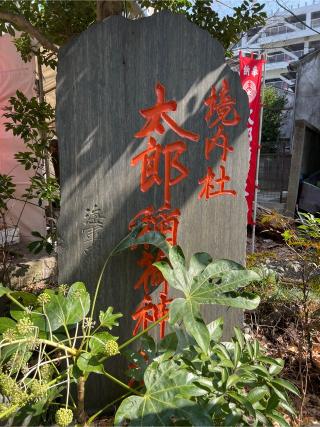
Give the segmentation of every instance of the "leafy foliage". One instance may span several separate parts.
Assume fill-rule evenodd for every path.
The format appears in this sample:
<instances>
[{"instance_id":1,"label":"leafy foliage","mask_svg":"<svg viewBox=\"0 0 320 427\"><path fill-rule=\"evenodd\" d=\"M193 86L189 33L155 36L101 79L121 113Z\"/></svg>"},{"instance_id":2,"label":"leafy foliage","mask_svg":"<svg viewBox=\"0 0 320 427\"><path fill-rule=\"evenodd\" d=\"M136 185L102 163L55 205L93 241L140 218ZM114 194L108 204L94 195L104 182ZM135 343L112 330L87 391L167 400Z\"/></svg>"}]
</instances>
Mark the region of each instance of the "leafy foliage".
<instances>
[{"instance_id":1,"label":"leafy foliage","mask_svg":"<svg viewBox=\"0 0 320 427\"><path fill-rule=\"evenodd\" d=\"M291 408L285 390L297 393L293 386L276 378L283 362L263 359L257 343L249 343L238 329L233 343L221 343L222 327L221 318L206 326L201 316L200 305L205 304L221 304L233 307L256 307L258 299L236 291L247 283L259 279L258 275L231 261L223 260L212 260L208 254L202 253L193 255L187 268L181 248L169 246L164 237L154 232L138 237L142 227L138 226L114 249L108 258L133 245L150 243L164 250L170 261L155 264L169 279L169 286L181 291L183 296L174 300L169 307L169 317L173 330L163 341L156 345L150 337L145 336L140 343L149 349L139 353L141 363L133 374L136 380L143 380L145 389L131 388L108 372L108 360L124 351L137 337L121 344L117 343L118 337L111 333L122 314L113 312L112 306L100 312L98 325L94 321L95 304L101 283L100 279L93 300L82 282L76 282L69 288L62 284L57 290L47 290L37 297L31 293L14 291L0 286L0 295L11 302L9 315L0 319L0 360L5 384L11 385L3 393L8 397L0 411L0 420L10 417L15 425L21 424L26 416L30 415L34 423L39 422L39 415L44 420L54 420L50 407L66 386L66 411L57 410L56 419L65 426L73 419L69 402L70 383L75 383L79 389L83 389L89 375L102 375L115 382L133 395L122 402L117 413L117 421L130 420L131 424L150 425L169 425L182 422L191 425L212 425L217 421L236 419L256 421L278 417L277 408L282 405L290 412ZM85 411L78 413L78 422L85 423ZM79 408L84 406L84 395L78 402ZM88 421L92 422L97 415L93 415ZM272 398L273 406L269 408Z\"/></svg>"},{"instance_id":2,"label":"leafy foliage","mask_svg":"<svg viewBox=\"0 0 320 427\"><path fill-rule=\"evenodd\" d=\"M60 46L66 43L72 37L79 34L95 21L95 14L96 2L92 0L81 0L76 2L63 0L48 1L40 0L31 1L27 0L21 0L17 1L9 0L2 0L0 3L0 11L8 12L23 16L29 22L49 40L53 43ZM39 45L32 44L30 34L22 32L21 36L17 37L15 43L18 50L25 61L29 60L31 55L39 51ZM41 54L42 63L55 69L57 60L51 51L45 49ZM22 30L18 26L4 21L0 23L0 30L5 33L15 36L16 30Z\"/></svg>"},{"instance_id":3,"label":"leafy foliage","mask_svg":"<svg viewBox=\"0 0 320 427\"><path fill-rule=\"evenodd\" d=\"M24 202L29 203L34 203L34 200L38 200L38 205L43 207L43 204L53 203L58 206L60 198L60 192L59 185L55 176L45 176L44 164L47 160L50 147L50 141L54 138L55 133L50 124L54 119L55 115L54 109L47 102L40 102L34 97L28 99L22 92L17 91L16 96L9 99L9 104L5 108L5 112L4 117L9 120L5 125L6 131L11 132L23 140L26 151L17 152L15 155L16 160L28 171L33 171L30 177L30 183L22 197ZM50 254L53 250L53 245L56 233L55 228L52 226L47 236L41 236L36 230L32 233L34 237L39 237L39 240L30 243L29 248L32 252L37 253L44 249ZM3 191L3 197L0 203L2 210L7 209L7 205L10 199L15 198L15 187L12 181L12 177L1 175L3 186L0 191Z\"/></svg>"},{"instance_id":4,"label":"leafy foliage","mask_svg":"<svg viewBox=\"0 0 320 427\"><path fill-rule=\"evenodd\" d=\"M13 177L5 174L0 174L0 214L3 215L4 213L8 208L8 203L12 198L15 192L16 186L13 182Z\"/></svg>"},{"instance_id":5,"label":"leafy foliage","mask_svg":"<svg viewBox=\"0 0 320 427\"><path fill-rule=\"evenodd\" d=\"M187 19L196 24L200 27L208 31L211 35L222 43L225 49L229 49L231 45L237 43L244 32L256 26L263 25L267 16L263 10L264 5L251 1L244 0L241 5L233 8L233 15L226 15L222 19L214 9L214 2L211 0L196 0L192 2L188 0L140 0L139 3L144 7L152 7L156 13L163 10L168 10L175 13L180 13L185 15Z\"/></svg>"},{"instance_id":6,"label":"leafy foliage","mask_svg":"<svg viewBox=\"0 0 320 427\"><path fill-rule=\"evenodd\" d=\"M249 0L245 0L238 6L233 8L233 14L221 18L214 9L215 5L213 0L197 0L193 1L187 0L139 0L138 2L142 8L152 7L155 12L163 10L184 14L188 19L207 31L221 42L227 50L231 45L237 42L243 33L252 28L264 24L267 15L263 11L264 5ZM79 34L91 25L96 20L96 1L90 0L73 2L57 0L47 2L43 0L30 1L26 0L15 1L11 0L0 1L0 11L8 12L22 16L52 43L61 46L73 37ZM38 45L32 45L30 34L23 32L21 36L16 39L15 43L24 60L29 60L30 55L39 51ZM42 62L54 68L56 64L56 59L49 50L45 49L41 54ZM0 30L15 35L15 30L20 27L3 21L0 25ZM123 9L128 8L125 3Z\"/></svg>"},{"instance_id":7,"label":"leafy foliage","mask_svg":"<svg viewBox=\"0 0 320 427\"><path fill-rule=\"evenodd\" d=\"M264 91L263 103L264 105L263 117L262 134L262 151L270 153L276 151L280 135L281 126L285 117L284 107L286 106L287 101L285 96L280 94L275 88L271 87L267 87Z\"/></svg>"},{"instance_id":8,"label":"leafy foliage","mask_svg":"<svg viewBox=\"0 0 320 427\"><path fill-rule=\"evenodd\" d=\"M177 298L170 304L169 317L170 323L174 324L179 321L183 322L188 333L194 336L199 346L206 352L210 341L208 332L200 313L200 304L217 304L240 308L255 308L259 303L259 298L246 294L234 294L234 291L242 287L255 280L259 280L259 276L255 273L244 269L240 264L227 260L220 260L212 261L211 257L205 253L197 253L191 258L189 267L187 270L184 256L180 247L171 247L169 253L169 260L172 266L172 269L167 262L156 262L154 265L159 269L170 286L180 291L184 294L184 298Z\"/></svg>"},{"instance_id":9,"label":"leafy foliage","mask_svg":"<svg viewBox=\"0 0 320 427\"><path fill-rule=\"evenodd\" d=\"M272 425L273 420L284 426L288 426L279 410L284 410L293 416L295 414L288 397L288 391L298 396L298 390L290 383L277 377L283 367L283 360L266 357L261 350L258 341L249 342L239 329L235 328L235 336L231 342L221 342L222 323L221 318L206 327L210 337L210 345L206 353L196 343L196 336L183 333L178 327L172 335L176 335L175 346L170 345L164 350L165 344L161 343L155 358L144 370L145 393L141 396L131 396L123 401L116 414L115 425L121 425L129 421L129 425L233 425ZM157 347L154 342L152 347Z\"/></svg>"}]
</instances>

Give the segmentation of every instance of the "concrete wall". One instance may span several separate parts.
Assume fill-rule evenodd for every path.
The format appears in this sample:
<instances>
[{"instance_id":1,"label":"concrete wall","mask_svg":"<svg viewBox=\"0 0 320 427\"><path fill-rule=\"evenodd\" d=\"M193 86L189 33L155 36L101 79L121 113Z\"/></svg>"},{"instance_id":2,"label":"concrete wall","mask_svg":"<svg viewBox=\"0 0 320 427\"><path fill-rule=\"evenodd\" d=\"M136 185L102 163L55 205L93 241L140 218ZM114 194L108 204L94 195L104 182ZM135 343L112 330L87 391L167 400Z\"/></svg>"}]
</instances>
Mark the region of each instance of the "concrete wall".
<instances>
[{"instance_id":1,"label":"concrete wall","mask_svg":"<svg viewBox=\"0 0 320 427\"><path fill-rule=\"evenodd\" d=\"M295 121L292 142L293 153L290 173L286 214L293 216L298 200L298 193L300 180L309 176L316 171L320 169L320 140L316 133L320 132L320 87L319 83L320 77L320 51L317 54L311 55L300 62L297 71L295 114Z\"/></svg>"},{"instance_id":2,"label":"concrete wall","mask_svg":"<svg viewBox=\"0 0 320 427\"><path fill-rule=\"evenodd\" d=\"M302 62L298 71L298 73L295 113L295 120L304 120L316 128L320 130L320 57L320 53L319 53L306 61Z\"/></svg>"}]
</instances>

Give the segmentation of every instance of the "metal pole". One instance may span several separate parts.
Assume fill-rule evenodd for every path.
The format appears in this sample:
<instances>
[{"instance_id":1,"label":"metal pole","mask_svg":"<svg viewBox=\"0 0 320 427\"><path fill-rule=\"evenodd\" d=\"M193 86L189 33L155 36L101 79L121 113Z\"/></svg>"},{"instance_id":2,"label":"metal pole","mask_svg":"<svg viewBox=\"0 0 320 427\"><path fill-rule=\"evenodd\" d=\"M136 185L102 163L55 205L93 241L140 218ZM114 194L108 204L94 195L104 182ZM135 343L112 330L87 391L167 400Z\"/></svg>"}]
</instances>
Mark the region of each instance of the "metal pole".
<instances>
[{"instance_id":1,"label":"metal pole","mask_svg":"<svg viewBox=\"0 0 320 427\"><path fill-rule=\"evenodd\" d=\"M265 54L265 60L263 68L261 97L260 99L261 107L260 113L259 136L259 140L257 158L256 172L255 181L255 189L253 205L253 216L252 239L252 245L251 252L254 253L255 251L255 244L256 228L257 206L258 185L259 181L259 166L260 162L261 142L262 131L263 111L263 102L265 86L265 70L267 59L267 54ZM261 57L263 54L261 52Z\"/></svg>"}]
</instances>

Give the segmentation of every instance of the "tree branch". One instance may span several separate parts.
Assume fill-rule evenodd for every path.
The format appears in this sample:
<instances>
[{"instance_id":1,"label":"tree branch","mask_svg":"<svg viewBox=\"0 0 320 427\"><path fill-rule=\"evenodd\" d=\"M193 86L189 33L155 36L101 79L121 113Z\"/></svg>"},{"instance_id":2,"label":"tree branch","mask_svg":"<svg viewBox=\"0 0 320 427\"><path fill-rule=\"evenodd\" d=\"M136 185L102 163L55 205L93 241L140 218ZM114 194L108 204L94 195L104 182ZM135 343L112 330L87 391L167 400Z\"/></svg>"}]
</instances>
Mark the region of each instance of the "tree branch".
<instances>
[{"instance_id":1,"label":"tree branch","mask_svg":"<svg viewBox=\"0 0 320 427\"><path fill-rule=\"evenodd\" d=\"M58 48L52 43L42 34L27 20L26 20L24 16L8 12L0 11L0 19L10 23L17 27L18 29L27 33L32 37L36 39L43 47L56 53L58 52Z\"/></svg>"}]
</instances>

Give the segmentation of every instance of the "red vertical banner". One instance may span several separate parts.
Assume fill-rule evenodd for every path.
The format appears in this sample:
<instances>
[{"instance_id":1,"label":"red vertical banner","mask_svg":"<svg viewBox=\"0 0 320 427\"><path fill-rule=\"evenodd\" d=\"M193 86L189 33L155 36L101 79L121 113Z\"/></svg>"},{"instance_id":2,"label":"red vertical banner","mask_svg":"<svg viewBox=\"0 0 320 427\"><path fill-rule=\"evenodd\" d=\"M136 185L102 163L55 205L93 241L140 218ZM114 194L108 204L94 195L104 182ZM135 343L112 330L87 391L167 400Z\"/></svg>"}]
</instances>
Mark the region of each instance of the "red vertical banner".
<instances>
[{"instance_id":1,"label":"red vertical banner","mask_svg":"<svg viewBox=\"0 0 320 427\"><path fill-rule=\"evenodd\" d=\"M250 158L248 175L246 185L246 196L248 208L247 220L248 224L253 224L253 204L255 195L256 183L257 164L258 160L259 144L260 117L261 105L261 92L263 75L264 59L255 59L252 54L249 56L243 56L240 51L240 78L242 85L248 96L250 113L248 121L248 131L250 150Z\"/></svg>"}]
</instances>

